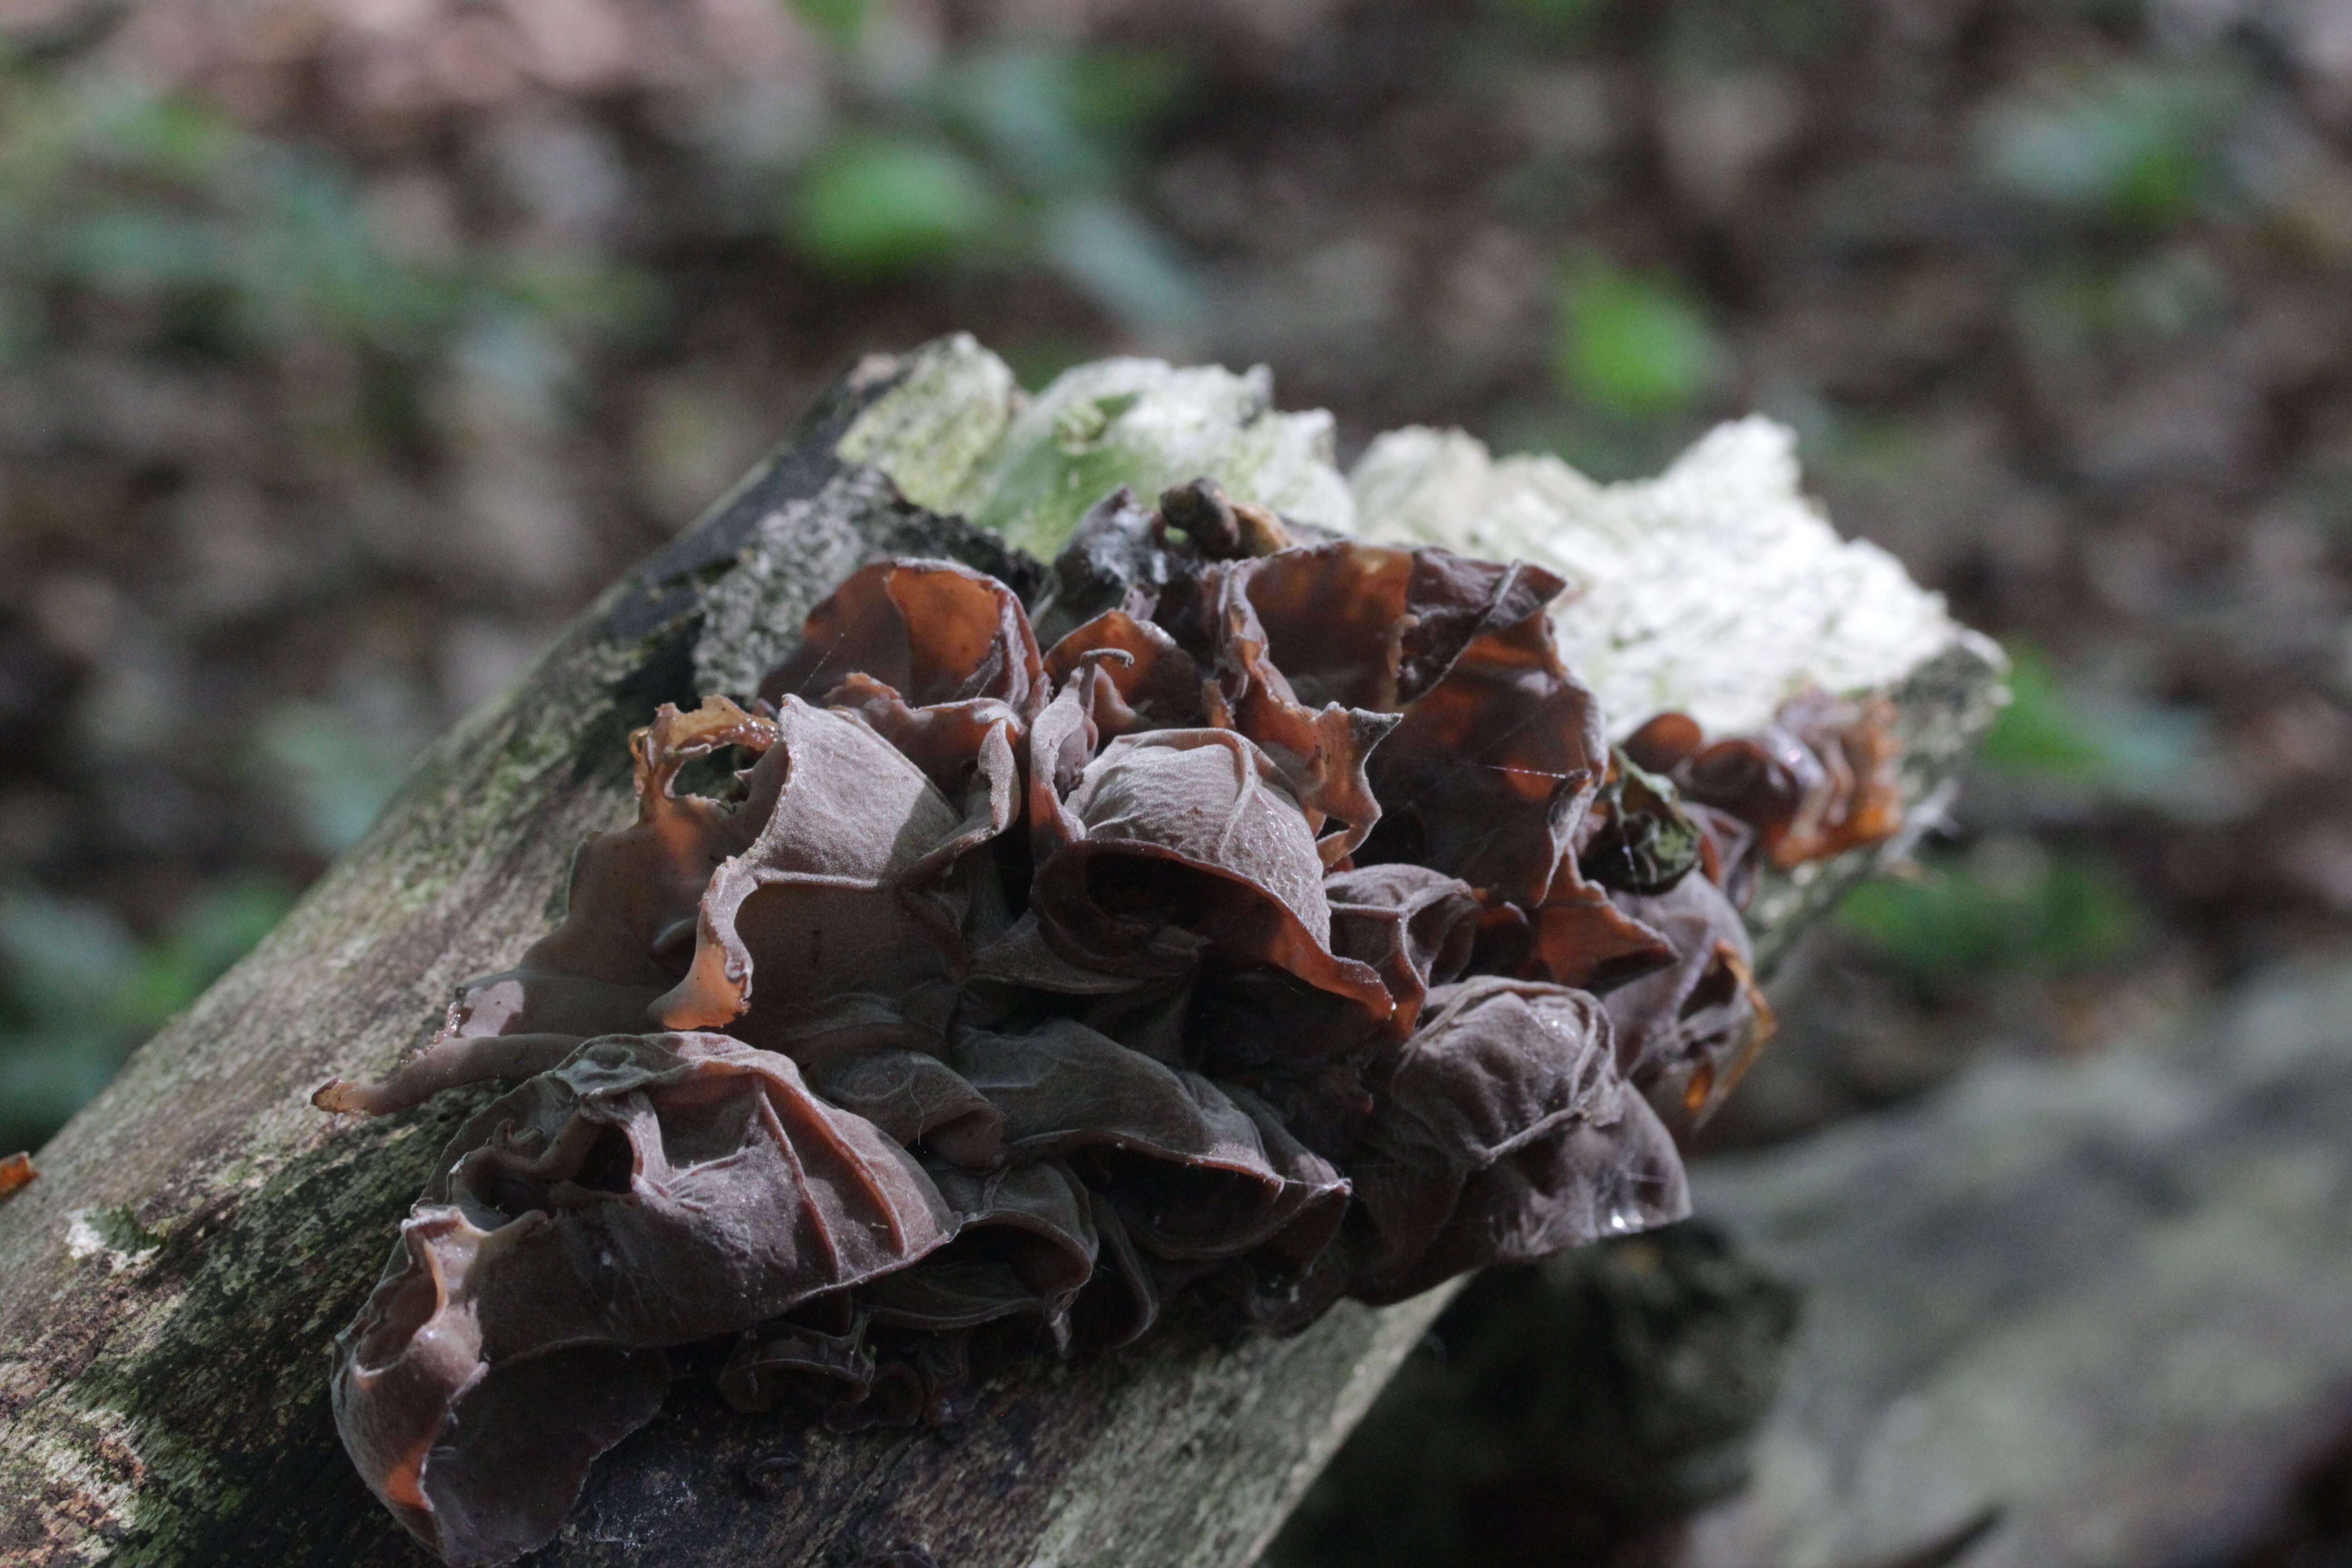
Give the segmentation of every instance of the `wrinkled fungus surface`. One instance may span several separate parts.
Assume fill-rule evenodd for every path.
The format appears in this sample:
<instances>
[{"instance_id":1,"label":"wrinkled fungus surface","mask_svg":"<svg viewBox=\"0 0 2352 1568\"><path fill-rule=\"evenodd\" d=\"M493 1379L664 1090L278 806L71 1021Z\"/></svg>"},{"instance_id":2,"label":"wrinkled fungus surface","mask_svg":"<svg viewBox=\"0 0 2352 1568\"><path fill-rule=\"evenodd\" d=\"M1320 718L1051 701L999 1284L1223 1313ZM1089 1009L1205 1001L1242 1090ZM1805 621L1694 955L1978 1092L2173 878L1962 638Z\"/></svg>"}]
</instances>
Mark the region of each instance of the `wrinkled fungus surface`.
<instances>
[{"instance_id":1,"label":"wrinkled fungus surface","mask_svg":"<svg viewBox=\"0 0 2352 1568\"><path fill-rule=\"evenodd\" d=\"M580 847L564 921L509 969L463 986L437 1041L382 1083L322 1089L327 1110L388 1112L468 1081L520 1079L452 1142L364 1310L340 1340L333 1406L368 1484L417 1537L452 1564L506 1562L554 1534L596 1457L654 1415L683 1350L740 1408L801 1410L840 1428L946 1420L974 1379L1016 1357L1099 1352L1145 1336L1181 1295L1239 1327L1296 1331L1343 1297L1387 1303L1495 1261L1526 1258L1680 1217L1687 1194L1673 1132L1727 1092L1766 1029L1738 908L1756 874L1885 837L1900 816L1885 710L1807 695L1761 735L1708 739L1686 718L1659 715L1612 752L1593 697L1559 662L1544 612L1563 584L1538 568L1342 541L1313 542L1201 481L1145 511L1121 490L1092 511L1031 607L994 580L947 561L885 560L857 572L808 617L801 643L753 696L662 710L634 738L638 820Z\"/></svg>"}]
</instances>

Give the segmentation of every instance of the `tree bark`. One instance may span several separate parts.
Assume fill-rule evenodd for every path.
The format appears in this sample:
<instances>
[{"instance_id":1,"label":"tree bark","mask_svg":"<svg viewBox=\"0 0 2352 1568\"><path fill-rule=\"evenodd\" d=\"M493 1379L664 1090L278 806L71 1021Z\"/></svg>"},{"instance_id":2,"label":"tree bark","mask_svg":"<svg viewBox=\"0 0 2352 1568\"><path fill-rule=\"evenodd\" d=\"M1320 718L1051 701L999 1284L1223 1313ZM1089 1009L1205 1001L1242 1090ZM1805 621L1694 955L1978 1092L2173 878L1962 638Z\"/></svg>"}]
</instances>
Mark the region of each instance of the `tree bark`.
<instances>
[{"instance_id":1,"label":"tree bark","mask_svg":"<svg viewBox=\"0 0 2352 1568\"><path fill-rule=\"evenodd\" d=\"M905 497L988 515L969 500L1020 404L1000 365L975 403L969 340L860 365L729 498L583 614L515 689L433 746L377 825L259 948L144 1048L40 1155L41 1178L0 1208L0 1563L422 1564L427 1560L364 1490L337 1442L326 1399L331 1339L362 1300L433 1159L485 1093L460 1094L398 1117L347 1121L313 1110L308 1095L329 1077L373 1077L426 1038L457 981L509 964L554 916L572 849L586 833L629 820L626 734L665 700L690 705L704 688L740 688L840 576L881 553L949 554L1026 586L1037 568L991 533ZM947 1433L833 1436L733 1414L688 1378L655 1423L606 1458L543 1564L938 1563L954 1568L1092 1563L1245 1564L1443 1305L1442 1290L1383 1311L1346 1304L1297 1339L1226 1346L1181 1327L1127 1354L1028 1371L981 1393L967 1421ZM1989 714L1997 674L1979 646L1958 640L1900 683L1915 800L1944 779ZM1759 901L1763 937L1773 941L1870 863L1861 856ZM1235 428L1304 419L1260 412ZM1166 482L1143 462L1125 477Z\"/></svg>"}]
</instances>

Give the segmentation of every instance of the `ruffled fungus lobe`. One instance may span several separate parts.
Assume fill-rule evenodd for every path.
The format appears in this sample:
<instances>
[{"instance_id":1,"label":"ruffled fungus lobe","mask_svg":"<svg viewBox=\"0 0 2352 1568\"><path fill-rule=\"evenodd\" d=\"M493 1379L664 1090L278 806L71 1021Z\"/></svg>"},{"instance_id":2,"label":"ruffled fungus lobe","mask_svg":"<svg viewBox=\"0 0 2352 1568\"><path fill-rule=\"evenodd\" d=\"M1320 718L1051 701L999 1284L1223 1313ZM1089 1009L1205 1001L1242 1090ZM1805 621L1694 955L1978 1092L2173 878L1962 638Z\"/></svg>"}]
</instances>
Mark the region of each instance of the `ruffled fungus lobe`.
<instances>
[{"instance_id":1,"label":"ruffled fungus lobe","mask_svg":"<svg viewBox=\"0 0 2352 1568\"><path fill-rule=\"evenodd\" d=\"M0 1158L0 1200L5 1200L37 1178L37 1173L29 1155L24 1152L15 1152Z\"/></svg>"},{"instance_id":2,"label":"ruffled fungus lobe","mask_svg":"<svg viewBox=\"0 0 2352 1568\"><path fill-rule=\"evenodd\" d=\"M1002 584L950 562L879 561L840 585L748 709L715 695L635 734L637 822L583 846L564 921L510 969L464 986L437 1040L379 1086L328 1085L323 1108L383 1112L462 1082L523 1079L454 1139L365 1310L339 1342L336 1418L367 1482L412 1531L452 1564L506 1562L557 1531L595 1458L658 1407L676 1347L720 1346L719 1392L741 1408L800 1407L841 1428L946 1419L974 1378L1022 1353L1111 1348L1138 1339L1178 1302L1276 1331L1301 1329L1341 1296L1397 1300L1456 1273L1673 1220L1688 1202L1670 1124L1705 1114L1735 1080L1762 1030L1738 904L1762 858L1780 867L1883 837L1896 822L1893 744L1882 710L1809 697L1762 735L1708 742L1688 720L1662 715L1612 753L1593 697L1559 662L1545 614L1558 578L1436 551L1311 542L1199 481L1147 512L1121 491L1093 510L1047 580L1037 623ZM717 797L681 788L688 763L727 753L745 764Z\"/></svg>"},{"instance_id":3,"label":"ruffled fungus lobe","mask_svg":"<svg viewBox=\"0 0 2352 1568\"><path fill-rule=\"evenodd\" d=\"M1657 715L1626 742L1626 753L1645 768L1671 776L1688 800L1726 809L1756 831L1774 866L1783 869L1887 838L1901 826L1900 747L1893 731L1894 707L1883 697L1851 702L1810 690L1783 706L1773 724L1755 734L1706 742L1695 722L1680 714Z\"/></svg>"},{"instance_id":4,"label":"ruffled fungus lobe","mask_svg":"<svg viewBox=\"0 0 2352 1568\"><path fill-rule=\"evenodd\" d=\"M669 1381L661 1348L719 1335L901 1268L946 1244L957 1219L911 1153L865 1119L832 1107L808 1089L792 1060L718 1035L661 1035L596 1039L489 1106L468 1123L408 1220L383 1280L340 1342L333 1402L345 1441L373 1489L421 1540L452 1563L504 1562L554 1532L596 1454L651 1417Z\"/></svg>"}]
</instances>

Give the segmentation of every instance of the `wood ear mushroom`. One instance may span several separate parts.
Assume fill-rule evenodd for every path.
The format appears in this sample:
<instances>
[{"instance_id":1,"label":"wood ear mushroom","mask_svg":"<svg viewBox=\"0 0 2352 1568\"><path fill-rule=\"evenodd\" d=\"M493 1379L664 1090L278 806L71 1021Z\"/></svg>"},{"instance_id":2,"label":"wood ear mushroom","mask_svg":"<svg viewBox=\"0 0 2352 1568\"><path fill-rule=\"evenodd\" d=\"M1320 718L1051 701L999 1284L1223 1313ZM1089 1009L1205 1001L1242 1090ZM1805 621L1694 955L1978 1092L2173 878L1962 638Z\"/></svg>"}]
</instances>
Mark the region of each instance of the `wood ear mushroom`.
<instances>
[{"instance_id":1,"label":"wood ear mushroom","mask_svg":"<svg viewBox=\"0 0 2352 1568\"><path fill-rule=\"evenodd\" d=\"M321 1089L322 1109L382 1114L485 1078L521 1081L454 1138L367 1307L339 1342L334 1411L352 1459L401 1523L451 1564L504 1563L552 1536L597 1456L654 1415L680 1348L726 1346L719 1388L744 1407L801 1406L839 1426L939 1420L971 1379L1025 1355L1093 1353L1145 1335L1179 1300L1273 1332L1301 1330L1342 1297L1391 1302L1460 1272L1669 1222L1688 1207L1679 1153L1651 1098L1703 1111L1735 1080L1763 1026L1737 898L1753 855L1782 867L1893 832L1892 739L1873 710L1804 699L1766 734L1707 742L1687 720L1654 719L1614 754L1594 696L1560 663L1546 611L1563 582L1537 567L1352 542L1311 542L1195 485L1143 528L1118 497L1089 517L1044 595L1089 613L1043 648L1018 595L958 563L895 557L861 569L816 608L750 708L714 694L633 734L638 819L580 848L564 920L512 968L464 985L436 1041L381 1084ZM681 781L721 756L740 765L700 795Z\"/></svg>"}]
</instances>

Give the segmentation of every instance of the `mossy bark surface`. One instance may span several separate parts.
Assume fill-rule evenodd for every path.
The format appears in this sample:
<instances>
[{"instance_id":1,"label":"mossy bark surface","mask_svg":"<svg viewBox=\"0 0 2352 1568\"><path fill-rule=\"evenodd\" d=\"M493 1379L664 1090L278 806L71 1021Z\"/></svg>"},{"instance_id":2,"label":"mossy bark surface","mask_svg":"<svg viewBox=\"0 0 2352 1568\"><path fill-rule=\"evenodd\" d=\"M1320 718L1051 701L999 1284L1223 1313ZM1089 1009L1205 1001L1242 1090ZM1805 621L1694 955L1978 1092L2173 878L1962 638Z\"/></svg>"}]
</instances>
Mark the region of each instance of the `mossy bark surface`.
<instances>
[{"instance_id":1,"label":"mossy bark surface","mask_svg":"<svg viewBox=\"0 0 2352 1568\"><path fill-rule=\"evenodd\" d=\"M326 1399L331 1338L363 1300L436 1154L487 1090L376 1121L326 1117L308 1099L327 1078L375 1076L429 1037L457 982L510 963L557 914L568 858L583 836L631 818L625 735L664 701L692 703L704 683L733 681L850 568L887 552L953 556L1024 585L1035 567L992 535L908 500L905 467L843 457L889 446L867 419L895 395L890 430L929 430L907 399L943 361L926 353L862 363L734 493L584 614L515 689L435 745L375 827L257 951L134 1057L119 1079L41 1153L42 1177L0 1209L0 1564L356 1565L427 1561L362 1488L336 1439ZM920 1551L944 1568L1098 1563L1239 1564L1250 1561L1443 1303L1438 1293L1381 1312L1346 1305L1298 1339L1227 1346L1181 1326L1136 1352L1073 1366L1040 1366L981 1393L967 1421L943 1433L831 1436L729 1412L689 1377L657 1420L607 1458L544 1563L834 1565ZM1906 721L1954 738L1914 784L1929 789L1979 721L1993 676L1980 662L1956 680L1906 691ZM1833 877L1769 917L1774 925L1818 906Z\"/></svg>"}]
</instances>

